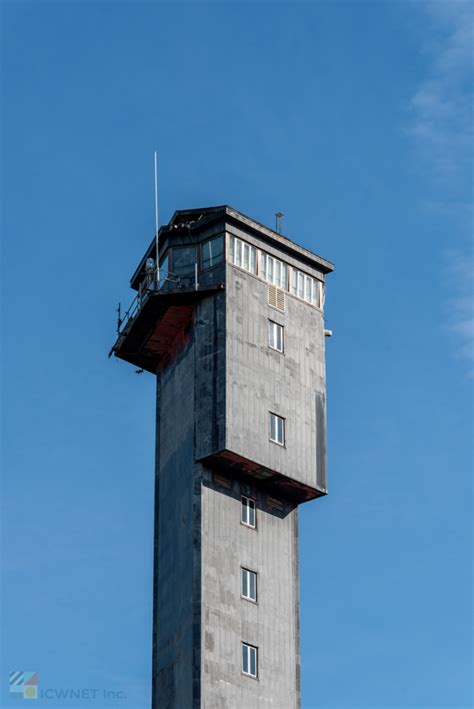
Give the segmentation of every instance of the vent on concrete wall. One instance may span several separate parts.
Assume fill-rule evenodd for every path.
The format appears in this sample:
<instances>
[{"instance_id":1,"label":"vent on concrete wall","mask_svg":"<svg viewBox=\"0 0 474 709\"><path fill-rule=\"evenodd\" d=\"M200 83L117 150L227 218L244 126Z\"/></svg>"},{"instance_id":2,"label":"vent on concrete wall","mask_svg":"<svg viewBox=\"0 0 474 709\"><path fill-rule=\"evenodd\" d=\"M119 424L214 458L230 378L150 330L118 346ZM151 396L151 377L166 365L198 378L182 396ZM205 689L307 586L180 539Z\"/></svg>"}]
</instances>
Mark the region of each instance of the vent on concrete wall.
<instances>
[{"instance_id":1,"label":"vent on concrete wall","mask_svg":"<svg viewBox=\"0 0 474 709\"><path fill-rule=\"evenodd\" d=\"M273 285L269 284L268 287L268 304L273 307L283 312L285 311L285 292L281 289Z\"/></svg>"}]
</instances>

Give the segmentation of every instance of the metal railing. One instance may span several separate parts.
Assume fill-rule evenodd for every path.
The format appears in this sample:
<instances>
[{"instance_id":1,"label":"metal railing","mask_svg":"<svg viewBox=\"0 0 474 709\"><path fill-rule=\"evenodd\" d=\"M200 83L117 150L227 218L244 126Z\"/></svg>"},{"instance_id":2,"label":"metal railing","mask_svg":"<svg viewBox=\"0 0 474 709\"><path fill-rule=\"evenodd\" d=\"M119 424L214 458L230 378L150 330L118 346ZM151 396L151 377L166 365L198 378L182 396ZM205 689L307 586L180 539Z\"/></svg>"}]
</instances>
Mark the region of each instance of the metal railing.
<instances>
[{"instance_id":1,"label":"metal railing","mask_svg":"<svg viewBox=\"0 0 474 709\"><path fill-rule=\"evenodd\" d=\"M163 269L155 269L147 271L146 276L140 284L138 292L126 312L122 316L120 302L117 311L118 315L116 331L118 335L123 334L131 322L137 315L151 293L157 293L168 284L177 288L195 288L196 291L199 287L198 276L198 269L196 263L193 275L178 275Z\"/></svg>"}]
</instances>

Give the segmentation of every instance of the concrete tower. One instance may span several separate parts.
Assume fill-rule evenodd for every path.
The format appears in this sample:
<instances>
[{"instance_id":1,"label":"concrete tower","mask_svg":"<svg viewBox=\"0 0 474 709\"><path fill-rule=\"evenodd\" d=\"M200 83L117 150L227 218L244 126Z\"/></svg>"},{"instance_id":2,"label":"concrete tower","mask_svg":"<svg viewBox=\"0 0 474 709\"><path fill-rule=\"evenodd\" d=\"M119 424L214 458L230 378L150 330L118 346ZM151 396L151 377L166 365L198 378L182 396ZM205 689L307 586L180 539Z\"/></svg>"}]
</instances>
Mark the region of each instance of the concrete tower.
<instances>
[{"instance_id":1,"label":"concrete tower","mask_svg":"<svg viewBox=\"0 0 474 709\"><path fill-rule=\"evenodd\" d=\"M113 350L115 355L157 376L154 615L153 620L153 709L299 709L300 704L298 537L298 504L326 494L325 405L326 384L323 310L325 278L334 265L228 206L177 211L159 233L159 273L155 269L155 243L151 243L130 282L139 295L122 323Z\"/></svg>"}]
</instances>

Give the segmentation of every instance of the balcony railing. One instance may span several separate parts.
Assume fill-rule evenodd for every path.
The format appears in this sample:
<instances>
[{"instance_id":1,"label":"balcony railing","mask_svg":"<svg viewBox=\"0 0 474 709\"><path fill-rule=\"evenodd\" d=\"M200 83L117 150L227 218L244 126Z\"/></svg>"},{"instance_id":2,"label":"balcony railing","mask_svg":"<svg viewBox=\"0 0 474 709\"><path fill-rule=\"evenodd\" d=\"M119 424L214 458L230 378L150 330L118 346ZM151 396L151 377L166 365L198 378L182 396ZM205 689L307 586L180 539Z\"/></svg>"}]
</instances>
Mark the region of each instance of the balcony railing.
<instances>
[{"instance_id":1,"label":"balcony railing","mask_svg":"<svg viewBox=\"0 0 474 709\"><path fill-rule=\"evenodd\" d=\"M119 336L124 333L129 325L135 318L151 293L156 293L165 288L169 289L174 288L194 288L197 290L199 286L197 263L194 270L194 274L179 275L163 269L157 269L149 270L141 283L140 283L138 292L126 312L122 315L120 309L120 304L118 310L118 318L116 331Z\"/></svg>"}]
</instances>

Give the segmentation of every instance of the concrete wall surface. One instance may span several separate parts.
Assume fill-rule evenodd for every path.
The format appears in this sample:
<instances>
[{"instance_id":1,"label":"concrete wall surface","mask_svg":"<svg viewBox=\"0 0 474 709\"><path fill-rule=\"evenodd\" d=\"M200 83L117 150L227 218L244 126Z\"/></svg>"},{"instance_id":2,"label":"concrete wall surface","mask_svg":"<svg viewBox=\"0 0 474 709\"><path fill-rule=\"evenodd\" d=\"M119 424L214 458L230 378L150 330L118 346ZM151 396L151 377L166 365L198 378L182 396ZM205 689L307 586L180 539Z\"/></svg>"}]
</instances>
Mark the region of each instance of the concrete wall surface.
<instances>
[{"instance_id":1,"label":"concrete wall surface","mask_svg":"<svg viewBox=\"0 0 474 709\"><path fill-rule=\"evenodd\" d=\"M194 534L195 526L199 527L200 505L199 487L195 494L194 435L194 342L192 339L174 364L164 371L157 381L158 412L157 427L157 488L155 512L155 575L153 629L153 709L196 709L199 705L198 685L195 680L196 670L199 666L199 654L195 649L199 642L200 622L199 603L200 573L200 537Z\"/></svg>"},{"instance_id":2,"label":"concrete wall surface","mask_svg":"<svg viewBox=\"0 0 474 709\"><path fill-rule=\"evenodd\" d=\"M281 510L273 510L267 505L264 491L233 479L230 489L216 482L211 473L205 469L202 492L202 612L203 616L202 655L202 707L208 709L234 709L239 706L248 709L296 709L300 708L299 617L297 509L284 503ZM258 680L242 674L242 640L258 648ZM241 567L257 572L257 604L241 598ZM253 530L241 524L241 493L257 499L257 527Z\"/></svg>"},{"instance_id":3,"label":"concrete wall surface","mask_svg":"<svg viewBox=\"0 0 474 709\"><path fill-rule=\"evenodd\" d=\"M321 311L285 293L285 313L268 305L268 285L255 276L228 264L226 287L227 300L226 389L226 448L271 470L313 487L325 480L325 365L323 316ZM270 441L269 411L285 417L286 439L284 448ZM284 354L277 353L268 347L267 333L268 319L284 326Z\"/></svg>"}]
</instances>

